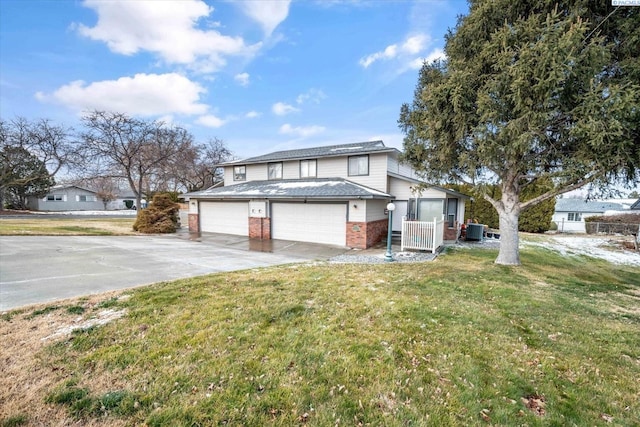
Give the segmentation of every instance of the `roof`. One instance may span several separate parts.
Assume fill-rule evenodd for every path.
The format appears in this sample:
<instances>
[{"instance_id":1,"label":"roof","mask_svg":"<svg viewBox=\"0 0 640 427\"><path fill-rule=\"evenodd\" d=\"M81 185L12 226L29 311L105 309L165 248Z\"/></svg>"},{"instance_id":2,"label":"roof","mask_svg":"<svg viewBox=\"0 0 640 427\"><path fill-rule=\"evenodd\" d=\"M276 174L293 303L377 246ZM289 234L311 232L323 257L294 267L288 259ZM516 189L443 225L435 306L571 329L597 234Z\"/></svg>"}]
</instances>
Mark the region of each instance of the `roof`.
<instances>
[{"instance_id":1,"label":"roof","mask_svg":"<svg viewBox=\"0 0 640 427\"><path fill-rule=\"evenodd\" d=\"M581 199L576 199L570 198L568 199L557 199L555 209L556 212L584 212L603 213L606 211L612 211L623 210L623 205L616 203L597 201L588 201Z\"/></svg>"},{"instance_id":2,"label":"roof","mask_svg":"<svg viewBox=\"0 0 640 427\"><path fill-rule=\"evenodd\" d=\"M76 188L84 191L92 193L96 193L97 192L86 188L71 184L59 184L61 185L56 185L50 188L49 192L57 190L63 190L72 188Z\"/></svg>"},{"instance_id":3,"label":"roof","mask_svg":"<svg viewBox=\"0 0 640 427\"><path fill-rule=\"evenodd\" d=\"M471 199L471 197L465 194L456 191L451 189L448 189L441 187L433 185L429 185L425 188L433 188L438 190L444 192L449 195L464 199Z\"/></svg>"},{"instance_id":4,"label":"roof","mask_svg":"<svg viewBox=\"0 0 640 427\"><path fill-rule=\"evenodd\" d=\"M632 210L640 210L640 199L639 199L634 203L630 206L631 211Z\"/></svg>"},{"instance_id":5,"label":"roof","mask_svg":"<svg viewBox=\"0 0 640 427\"><path fill-rule=\"evenodd\" d=\"M369 141L365 142L325 146L301 149L278 151L259 156L222 163L217 166L251 164L277 161L311 159L321 157L330 157L350 155L368 154L378 152L394 152L399 150L391 147L386 147L382 141Z\"/></svg>"},{"instance_id":6,"label":"roof","mask_svg":"<svg viewBox=\"0 0 640 427\"><path fill-rule=\"evenodd\" d=\"M261 181L251 181L224 187L212 188L183 195L184 199L258 199L293 198L316 199L393 199L394 197L386 193L340 178L327 178L325 179L295 180Z\"/></svg>"}]
</instances>

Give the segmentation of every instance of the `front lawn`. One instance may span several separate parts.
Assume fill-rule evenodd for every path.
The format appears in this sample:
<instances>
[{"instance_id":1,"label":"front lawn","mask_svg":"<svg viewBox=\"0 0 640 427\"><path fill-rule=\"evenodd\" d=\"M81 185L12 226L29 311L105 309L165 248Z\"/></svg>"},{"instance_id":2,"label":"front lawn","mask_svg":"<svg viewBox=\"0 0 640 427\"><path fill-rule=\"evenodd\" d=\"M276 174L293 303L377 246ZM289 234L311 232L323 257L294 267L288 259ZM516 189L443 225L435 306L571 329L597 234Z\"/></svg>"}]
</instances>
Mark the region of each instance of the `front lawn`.
<instances>
[{"instance_id":1,"label":"front lawn","mask_svg":"<svg viewBox=\"0 0 640 427\"><path fill-rule=\"evenodd\" d=\"M7 375L0 376L0 418L28 425L80 422L84 425L252 425L304 425L315 426L356 425L461 425L602 425L633 426L640 418L640 268L616 265L586 257L565 257L543 248L529 247L522 250L522 268L495 266L495 250L460 249L441 255L436 261L416 264L357 265L304 264L220 274L159 284L99 299L86 299L56 306L8 313L0 321L0 332ZM69 322L82 329L41 340ZM83 321L116 313L105 326Z\"/></svg>"},{"instance_id":2,"label":"front lawn","mask_svg":"<svg viewBox=\"0 0 640 427\"><path fill-rule=\"evenodd\" d=\"M32 218L15 218L7 217L0 219L0 235L89 235L96 236L113 235L129 235L138 234L133 231L133 224L135 221L135 217L118 218L103 218L99 217L91 218L77 218L73 217L65 218L51 218L44 216Z\"/></svg>"}]
</instances>

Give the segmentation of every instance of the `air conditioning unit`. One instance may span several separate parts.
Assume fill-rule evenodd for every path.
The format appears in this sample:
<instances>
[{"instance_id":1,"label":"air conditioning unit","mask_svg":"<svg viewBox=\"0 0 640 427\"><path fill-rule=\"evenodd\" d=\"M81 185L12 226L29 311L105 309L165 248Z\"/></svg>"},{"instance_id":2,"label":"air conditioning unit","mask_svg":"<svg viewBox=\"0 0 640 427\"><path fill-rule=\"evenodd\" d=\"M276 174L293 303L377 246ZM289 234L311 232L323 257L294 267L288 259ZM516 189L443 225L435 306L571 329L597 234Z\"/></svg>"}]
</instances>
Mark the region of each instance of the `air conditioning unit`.
<instances>
[{"instance_id":1,"label":"air conditioning unit","mask_svg":"<svg viewBox=\"0 0 640 427\"><path fill-rule=\"evenodd\" d=\"M484 227L484 225L480 224L469 224L467 225L466 236L466 240L478 240L478 241L483 239Z\"/></svg>"}]
</instances>

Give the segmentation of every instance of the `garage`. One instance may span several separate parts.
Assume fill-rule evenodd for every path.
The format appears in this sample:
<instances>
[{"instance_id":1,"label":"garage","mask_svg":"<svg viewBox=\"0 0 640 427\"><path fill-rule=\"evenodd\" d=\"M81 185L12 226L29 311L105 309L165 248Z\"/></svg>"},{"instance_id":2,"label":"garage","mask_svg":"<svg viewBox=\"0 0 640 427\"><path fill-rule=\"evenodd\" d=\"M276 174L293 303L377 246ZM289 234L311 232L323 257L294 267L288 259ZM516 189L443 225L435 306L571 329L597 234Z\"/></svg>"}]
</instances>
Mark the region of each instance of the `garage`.
<instances>
[{"instance_id":1,"label":"garage","mask_svg":"<svg viewBox=\"0 0 640 427\"><path fill-rule=\"evenodd\" d=\"M318 243L342 246L346 246L346 234L347 204L325 203L297 203L271 202L271 216L272 238L277 239Z\"/></svg>"},{"instance_id":2,"label":"garage","mask_svg":"<svg viewBox=\"0 0 640 427\"><path fill-rule=\"evenodd\" d=\"M208 232L248 236L249 232L248 227L248 221L249 211L248 202L215 202L201 201L199 205L200 221L200 230L203 232Z\"/></svg>"}]
</instances>

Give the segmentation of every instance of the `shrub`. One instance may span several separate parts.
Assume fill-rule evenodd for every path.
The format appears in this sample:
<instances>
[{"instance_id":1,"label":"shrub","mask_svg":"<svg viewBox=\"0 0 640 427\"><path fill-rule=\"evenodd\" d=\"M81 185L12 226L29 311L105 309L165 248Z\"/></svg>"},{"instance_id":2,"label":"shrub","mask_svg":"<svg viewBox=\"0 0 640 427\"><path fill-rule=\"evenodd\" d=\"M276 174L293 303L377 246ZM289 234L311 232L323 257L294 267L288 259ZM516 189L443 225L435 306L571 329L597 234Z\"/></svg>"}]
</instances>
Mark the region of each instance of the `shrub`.
<instances>
[{"instance_id":1,"label":"shrub","mask_svg":"<svg viewBox=\"0 0 640 427\"><path fill-rule=\"evenodd\" d=\"M133 229L140 232L149 234L160 233L175 233L179 226L179 205L171 200L170 196L166 194L158 194L153 197L152 203L147 208L140 211L134 224Z\"/></svg>"}]
</instances>

